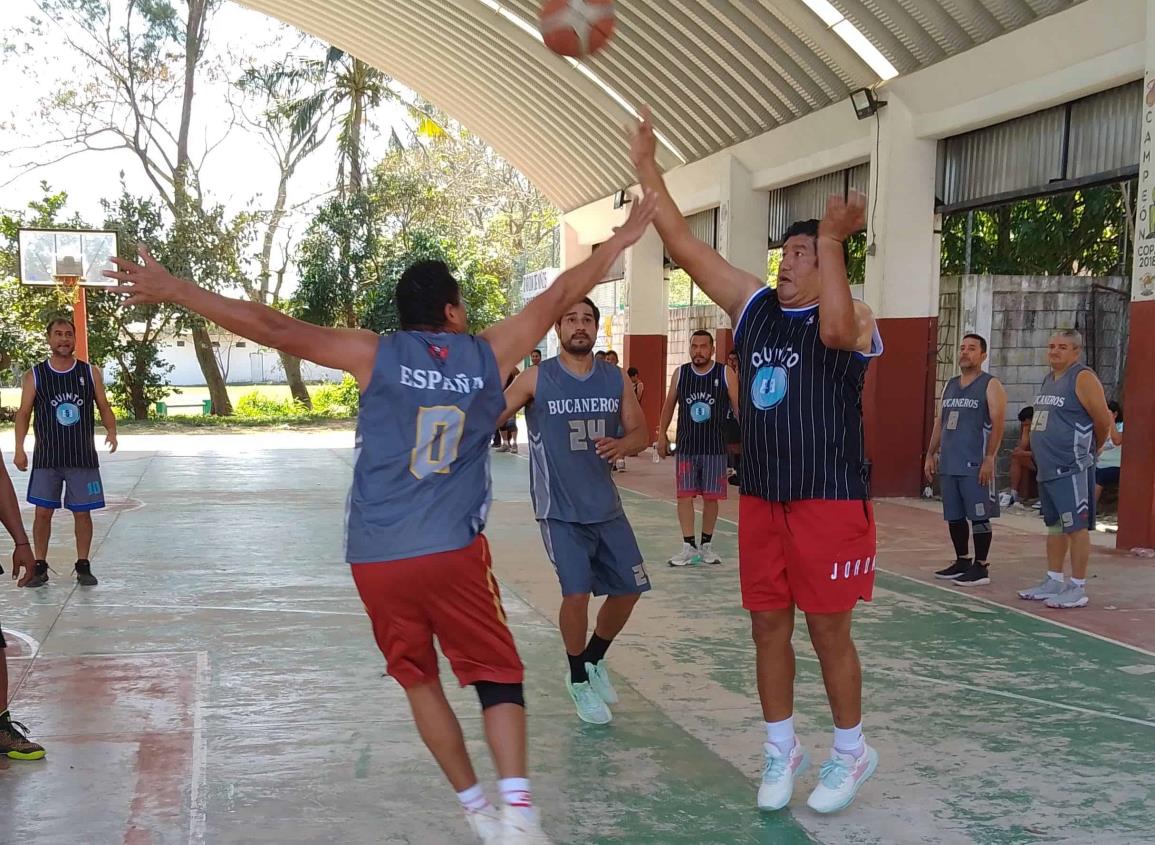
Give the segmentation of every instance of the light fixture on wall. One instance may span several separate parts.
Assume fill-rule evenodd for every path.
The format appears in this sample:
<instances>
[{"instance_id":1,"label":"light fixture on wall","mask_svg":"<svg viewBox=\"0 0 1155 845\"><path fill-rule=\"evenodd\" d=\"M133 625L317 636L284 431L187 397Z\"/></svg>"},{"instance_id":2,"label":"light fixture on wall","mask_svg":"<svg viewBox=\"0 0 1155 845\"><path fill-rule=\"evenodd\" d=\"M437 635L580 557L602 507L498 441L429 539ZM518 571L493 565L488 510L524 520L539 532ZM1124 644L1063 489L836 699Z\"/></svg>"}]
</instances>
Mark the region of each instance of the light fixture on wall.
<instances>
[{"instance_id":1,"label":"light fixture on wall","mask_svg":"<svg viewBox=\"0 0 1155 845\"><path fill-rule=\"evenodd\" d=\"M850 99L858 119L863 120L875 115L879 109L886 105L886 101L877 99L873 90L869 88L861 88L851 93Z\"/></svg>"},{"instance_id":2,"label":"light fixture on wall","mask_svg":"<svg viewBox=\"0 0 1155 845\"><path fill-rule=\"evenodd\" d=\"M614 196L614 200L613 207L615 210L623 208L627 204L631 202L632 200L627 191L624 189L618 191Z\"/></svg>"}]
</instances>

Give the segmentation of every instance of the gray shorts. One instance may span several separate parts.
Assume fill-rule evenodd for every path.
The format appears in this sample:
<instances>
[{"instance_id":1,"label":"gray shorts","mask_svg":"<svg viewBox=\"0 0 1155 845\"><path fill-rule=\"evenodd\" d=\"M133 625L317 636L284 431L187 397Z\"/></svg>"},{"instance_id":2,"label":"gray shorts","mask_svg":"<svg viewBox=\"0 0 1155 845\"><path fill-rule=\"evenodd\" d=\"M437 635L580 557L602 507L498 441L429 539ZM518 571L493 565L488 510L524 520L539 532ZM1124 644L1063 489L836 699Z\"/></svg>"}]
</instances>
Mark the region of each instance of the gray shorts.
<instances>
[{"instance_id":1,"label":"gray shorts","mask_svg":"<svg viewBox=\"0 0 1155 845\"><path fill-rule=\"evenodd\" d=\"M944 518L947 522L964 520L977 521L985 521L1000 516L999 506L993 483L985 487L980 484L977 475L942 475L939 479L943 506Z\"/></svg>"},{"instance_id":2,"label":"gray shorts","mask_svg":"<svg viewBox=\"0 0 1155 845\"><path fill-rule=\"evenodd\" d=\"M1095 508L1094 497L1090 494L1094 486L1094 467L1084 471L1075 470L1072 474L1055 479L1039 482L1041 511L1047 527L1061 526L1063 533L1068 534L1084 530L1093 530L1095 526Z\"/></svg>"},{"instance_id":3,"label":"gray shorts","mask_svg":"<svg viewBox=\"0 0 1155 845\"><path fill-rule=\"evenodd\" d=\"M573 523L550 519L538 521L547 553L557 572L563 596L588 594L613 596L638 594L650 590L650 583L634 533L626 517L622 515L606 522L591 524Z\"/></svg>"},{"instance_id":4,"label":"gray shorts","mask_svg":"<svg viewBox=\"0 0 1155 845\"><path fill-rule=\"evenodd\" d=\"M95 468L34 468L29 482L27 497L28 502L41 508L58 509L64 507L73 512L91 511L105 507L104 491L99 470Z\"/></svg>"}]
</instances>

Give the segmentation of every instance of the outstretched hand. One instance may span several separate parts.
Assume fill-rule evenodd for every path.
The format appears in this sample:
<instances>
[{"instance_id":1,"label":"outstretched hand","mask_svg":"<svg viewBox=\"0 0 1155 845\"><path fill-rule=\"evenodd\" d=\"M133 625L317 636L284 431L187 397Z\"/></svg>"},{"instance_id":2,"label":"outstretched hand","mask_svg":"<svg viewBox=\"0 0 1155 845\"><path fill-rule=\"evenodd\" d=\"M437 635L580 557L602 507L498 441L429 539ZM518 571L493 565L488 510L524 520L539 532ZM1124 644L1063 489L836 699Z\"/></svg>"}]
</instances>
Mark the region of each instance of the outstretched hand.
<instances>
[{"instance_id":1,"label":"outstretched hand","mask_svg":"<svg viewBox=\"0 0 1155 845\"><path fill-rule=\"evenodd\" d=\"M121 305L137 305L156 304L176 301L184 287L189 283L175 277L162 265L153 258L146 248L140 247L138 251L141 263L125 260L115 257L110 259L118 269L114 271L104 271L103 276L122 282L118 286L108 289L115 293L127 294Z\"/></svg>"},{"instance_id":2,"label":"outstretched hand","mask_svg":"<svg viewBox=\"0 0 1155 845\"><path fill-rule=\"evenodd\" d=\"M623 249L632 246L640 239L654 219L658 205L658 195L653 191L646 191L640 200L632 200L631 205L631 210L627 221L621 226L614 228L615 235L622 243Z\"/></svg>"},{"instance_id":3,"label":"outstretched hand","mask_svg":"<svg viewBox=\"0 0 1155 845\"><path fill-rule=\"evenodd\" d=\"M630 158L636 169L640 171L643 167L654 163L656 159L656 141L649 106L643 106L641 110L641 120L633 129L630 146Z\"/></svg>"},{"instance_id":4,"label":"outstretched hand","mask_svg":"<svg viewBox=\"0 0 1155 845\"><path fill-rule=\"evenodd\" d=\"M819 237L828 237L842 241L866 227L866 196L856 191L851 191L847 197L832 195L828 198L825 213L819 225Z\"/></svg>"}]
</instances>

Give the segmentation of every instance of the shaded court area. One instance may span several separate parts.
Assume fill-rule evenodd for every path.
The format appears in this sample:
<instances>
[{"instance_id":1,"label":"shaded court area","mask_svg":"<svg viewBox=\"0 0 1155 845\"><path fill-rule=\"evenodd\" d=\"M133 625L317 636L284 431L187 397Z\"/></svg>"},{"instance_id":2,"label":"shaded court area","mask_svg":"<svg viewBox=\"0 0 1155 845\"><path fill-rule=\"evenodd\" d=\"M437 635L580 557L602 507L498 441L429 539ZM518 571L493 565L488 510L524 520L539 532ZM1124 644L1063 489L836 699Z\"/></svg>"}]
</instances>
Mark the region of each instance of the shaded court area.
<instances>
[{"instance_id":1,"label":"shaded court area","mask_svg":"<svg viewBox=\"0 0 1155 845\"><path fill-rule=\"evenodd\" d=\"M678 543L671 464L636 459L618 479L655 585L608 656L623 699L607 729L580 724L562 685L566 665L554 620L559 594L528 504L527 463L521 456L494 455L495 502L489 534L510 620L528 669L534 791L558 843L822 843L1154 843L1155 664L1150 565L1096 552L1091 608L1053 620L1008 604L1012 589L1041 575L1041 537L1030 524L1000 526L994 584L972 595L924 582L950 552L940 519L918 504L879 503L881 562L876 600L858 615L857 636L864 663L867 735L882 755L881 768L850 810L833 818L817 817L803 806L815 769L803 779L790 813L762 817L753 807L762 741L747 620L738 603L735 525L722 521L715 539L725 565L672 571L664 563ZM0 770L1 842L73 845L200 843L443 843L467 841L453 799L412 727L401 690L386 676L346 566L340 563L344 501L353 457L351 432L122 437L121 452L104 462L112 508L98 515L93 561L101 586L79 591L71 580L71 528L59 517L51 562L59 574L41 591L0 590L0 620L8 637L14 712L48 748L47 760ZM831 726L817 665L799 621L797 724L813 756L825 756ZM474 754L493 793L473 692L452 690Z\"/></svg>"}]
</instances>

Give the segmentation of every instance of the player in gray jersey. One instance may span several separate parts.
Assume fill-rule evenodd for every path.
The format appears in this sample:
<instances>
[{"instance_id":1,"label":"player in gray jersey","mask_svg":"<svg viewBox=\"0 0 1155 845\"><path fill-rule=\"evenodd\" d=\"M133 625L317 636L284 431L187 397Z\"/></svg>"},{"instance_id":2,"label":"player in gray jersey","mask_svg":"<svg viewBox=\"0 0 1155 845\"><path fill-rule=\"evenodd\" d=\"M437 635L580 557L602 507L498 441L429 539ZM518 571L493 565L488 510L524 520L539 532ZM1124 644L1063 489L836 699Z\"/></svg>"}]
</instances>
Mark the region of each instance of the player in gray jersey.
<instances>
[{"instance_id":1,"label":"player in gray jersey","mask_svg":"<svg viewBox=\"0 0 1155 845\"><path fill-rule=\"evenodd\" d=\"M1043 601L1051 608L1074 608L1088 604L1085 586L1090 553L1090 531L1094 526L1093 476L1097 447L1106 443L1114 426L1113 416L1107 404L1103 386L1095 373L1079 361L1083 346L1082 335L1073 329L1056 332L1049 342L1049 359L1051 370L1044 379L1035 399L1030 438L1031 452L1036 463L1041 509L1048 532L1046 547L1048 571L1040 585L1018 592L1021 599ZM1071 564L1071 580L1064 583L1063 567L1069 553Z\"/></svg>"},{"instance_id":2,"label":"player in gray jersey","mask_svg":"<svg viewBox=\"0 0 1155 845\"><path fill-rule=\"evenodd\" d=\"M569 662L566 686L582 721L606 725L613 716L608 706L618 701L605 664L605 653L626 624L637 601L650 586L643 559L610 473L614 461L637 453L647 446L646 421L632 386L618 367L592 356L600 316L597 306L587 298L570 307L555 326L561 345L560 354L523 373L506 392L506 419L527 406L532 500L546 550L558 576L562 592L559 625ZM594 631L587 641L590 594L606 597L598 613Z\"/></svg>"},{"instance_id":3,"label":"player in gray jersey","mask_svg":"<svg viewBox=\"0 0 1155 845\"><path fill-rule=\"evenodd\" d=\"M173 276L142 249L143 264L113 258L118 270L105 273L123 283L112 291L127 295L124 305L175 303L237 334L320 365L350 371L361 389L356 460L348 503L346 558L390 673L404 689L419 732L456 794L471 829L484 844L549 845L531 797L527 774L523 668L506 621L484 534L489 505L488 443L504 407L503 381L568 308L595 287L622 252L642 236L654 216L656 198L651 194L634 204L626 223L585 262L565 272L520 312L474 336L468 332L468 316L459 285L444 262L421 261L404 272L394 294L402 330L382 336L370 331L323 327L299 321L262 304L227 298ZM440 683L435 640L461 684L475 687L505 809L499 816L480 786L458 721Z\"/></svg>"},{"instance_id":4,"label":"player in gray jersey","mask_svg":"<svg viewBox=\"0 0 1155 845\"><path fill-rule=\"evenodd\" d=\"M999 515L999 504L995 494L995 461L1004 430L1007 396L1001 382L981 368L987 357L987 340L978 334L966 334L960 344L959 363L961 374L947 382L937 413L925 464L926 480L931 481L938 472L944 512L957 558L952 565L935 573L935 577L968 587L990 584L988 556L993 537L990 519ZM969 558L969 533L974 535L974 559Z\"/></svg>"}]
</instances>

